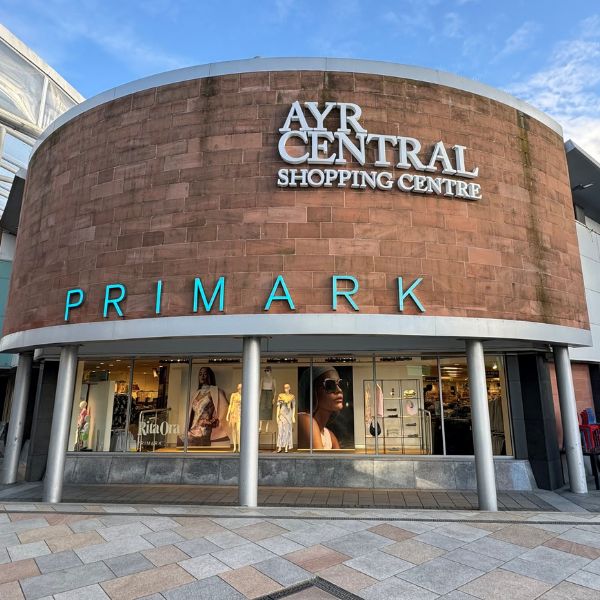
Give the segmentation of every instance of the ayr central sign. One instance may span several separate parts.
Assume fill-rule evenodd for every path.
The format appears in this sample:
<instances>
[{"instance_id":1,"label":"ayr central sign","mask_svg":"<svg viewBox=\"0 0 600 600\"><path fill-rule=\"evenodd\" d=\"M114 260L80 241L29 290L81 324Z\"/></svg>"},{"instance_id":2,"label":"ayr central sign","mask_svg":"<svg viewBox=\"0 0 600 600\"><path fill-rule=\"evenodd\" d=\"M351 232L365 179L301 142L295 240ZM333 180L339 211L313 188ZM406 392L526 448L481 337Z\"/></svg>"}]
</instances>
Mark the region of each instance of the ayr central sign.
<instances>
[{"instance_id":1,"label":"ayr central sign","mask_svg":"<svg viewBox=\"0 0 600 600\"><path fill-rule=\"evenodd\" d=\"M448 149L443 141L436 142L428 156L423 156L421 142L415 138L375 133L369 133L359 122L363 110L356 103L326 102L321 110L316 102L304 102L294 101L283 125L279 130L281 135L278 145L279 154L282 160L291 165L309 165L301 168L283 168L277 172L277 186L284 188L340 188L393 190L474 200L481 199L481 187L478 183L447 177L452 176L472 180L478 177L479 168L468 169L466 165L466 146L455 145ZM375 154L373 165L380 170L347 169L348 161L353 159L361 166L366 166L368 149ZM395 178L391 168L429 173L441 172L441 176L424 175L404 173ZM325 126L326 118L336 119L337 129L329 131Z\"/></svg>"}]
</instances>

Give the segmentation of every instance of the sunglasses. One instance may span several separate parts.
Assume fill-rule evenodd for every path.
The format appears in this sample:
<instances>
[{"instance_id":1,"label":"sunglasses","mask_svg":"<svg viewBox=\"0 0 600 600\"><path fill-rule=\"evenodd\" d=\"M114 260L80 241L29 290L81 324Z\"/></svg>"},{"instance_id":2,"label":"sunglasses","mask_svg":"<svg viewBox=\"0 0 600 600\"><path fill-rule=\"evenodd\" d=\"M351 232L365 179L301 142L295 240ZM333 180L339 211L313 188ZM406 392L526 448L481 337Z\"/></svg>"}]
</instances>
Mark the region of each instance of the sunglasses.
<instances>
[{"instance_id":1,"label":"sunglasses","mask_svg":"<svg viewBox=\"0 0 600 600\"><path fill-rule=\"evenodd\" d=\"M327 393L334 393L338 391L338 389L343 392L347 389L347 381L343 379L328 379L323 379L322 385Z\"/></svg>"}]
</instances>

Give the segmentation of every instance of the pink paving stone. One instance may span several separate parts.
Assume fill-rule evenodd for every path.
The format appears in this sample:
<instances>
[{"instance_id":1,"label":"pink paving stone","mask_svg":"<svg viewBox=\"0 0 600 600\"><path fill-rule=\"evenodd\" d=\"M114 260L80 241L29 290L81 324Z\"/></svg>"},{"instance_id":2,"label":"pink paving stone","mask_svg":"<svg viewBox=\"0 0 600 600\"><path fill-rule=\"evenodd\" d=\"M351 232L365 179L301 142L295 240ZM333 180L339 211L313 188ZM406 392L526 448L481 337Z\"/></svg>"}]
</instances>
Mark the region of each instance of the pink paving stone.
<instances>
[{"instance_id":1,"label":"pink paving stone","mask_svg":"<svg viewBox=\"0 0 600 600\"><path fill-rule=\"evenodd\" d=\"M219 575L221 578L247 597L250 598L256 598L276 591L282 589L282 586L251 566L247 566L242 568L228 571Z\"/></svg>"},{"instance_id":2,"label":"pink paving stone","mask_svg":"<svg viewBox=\"0 0 600 600\"><path fill-rule=\"evenodd\" d=\"M293 552L282 557L287 559L308 571L315 572L340 563L350 559L350 557L320 545L316 545L309 548Z\"/></svg>"}]
</instances>

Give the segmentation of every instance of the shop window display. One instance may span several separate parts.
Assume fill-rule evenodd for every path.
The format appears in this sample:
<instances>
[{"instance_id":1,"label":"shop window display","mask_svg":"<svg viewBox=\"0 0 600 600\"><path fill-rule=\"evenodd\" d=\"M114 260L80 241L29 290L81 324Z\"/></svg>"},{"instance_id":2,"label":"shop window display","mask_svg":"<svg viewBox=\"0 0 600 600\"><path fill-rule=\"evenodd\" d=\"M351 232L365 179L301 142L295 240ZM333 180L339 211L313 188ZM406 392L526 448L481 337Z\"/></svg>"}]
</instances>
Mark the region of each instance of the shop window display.
<instances>
[{"instance_id":1,"label":"shop window display","mask_svg":"<svg viewBox=\"0 0 600 600\"><path fill-rule=\"evenodd\" d=\"M261 452L346 452L371 454L440 455L468 455L473 453L468 375L465 357L375 356L335 356L306 358L267 358L262 361L259 394L259 420L256 431ZM241 416L244 402L241 357L214 358L204 359L101 359L81 361L78 369L69 443L69 451L192 452L239 452ZM502 356L486 355L486 374L494 454L511 454L510 422Z\"/></svg>"}]
</instances>

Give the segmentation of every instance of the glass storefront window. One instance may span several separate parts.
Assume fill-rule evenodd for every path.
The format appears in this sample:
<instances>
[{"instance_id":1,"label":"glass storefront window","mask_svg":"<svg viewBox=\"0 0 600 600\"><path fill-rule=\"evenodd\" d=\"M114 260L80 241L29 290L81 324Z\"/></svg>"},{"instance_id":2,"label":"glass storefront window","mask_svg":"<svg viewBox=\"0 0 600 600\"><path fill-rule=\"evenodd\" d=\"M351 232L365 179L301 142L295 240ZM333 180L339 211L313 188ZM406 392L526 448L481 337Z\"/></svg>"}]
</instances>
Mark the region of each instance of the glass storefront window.
<instances>
[{"instance_id":1,"label":"glass storefront window","mask_svg":"<svg viewBox=\"0 0 600 600\"><path fill-rule=\"evenodd\" d=\"M473 455L473 449L468 375L465 357L389 356L268 357L262 360L259 393L259 421L256 432L261 452L317 452L418 455ZM85 360L79 363L73 409L69 451L192 452L237 452L240 448L239 435L244 398L241 357L214 357L203 359L162 358ZM510 424L503 355L485 355L493 454L512 454Z\"/></svg>"},{"instance_id":2,"label":"glass storefront window","mask_svg":"<svg viewBox=\"0 0 600 600\"><path fill-rule=\"evenodd\" d=\"M183 450L187 399L189 384L189 364L187 360L177 359L136 359L133 364L133 373L131 381L131 395L126 446L128 450L139 452L158 452Z\"/></svg>"}]
</instances>

